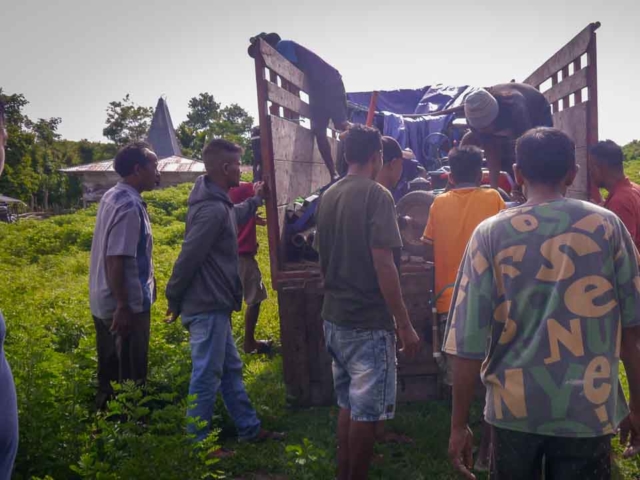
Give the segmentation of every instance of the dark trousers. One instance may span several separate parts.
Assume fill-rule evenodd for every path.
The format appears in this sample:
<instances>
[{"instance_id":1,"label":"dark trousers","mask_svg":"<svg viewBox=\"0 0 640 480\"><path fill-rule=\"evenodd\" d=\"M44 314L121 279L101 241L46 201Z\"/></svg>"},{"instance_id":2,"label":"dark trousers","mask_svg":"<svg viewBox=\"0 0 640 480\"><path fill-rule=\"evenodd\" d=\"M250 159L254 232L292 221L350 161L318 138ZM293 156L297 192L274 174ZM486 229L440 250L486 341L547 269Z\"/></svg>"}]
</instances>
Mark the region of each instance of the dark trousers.
<instances>
[{"instance_id":1,"label":"dark trousers","mask_svg":"<svg viewBox=\"0 0 640 480\"><path fill-rule=\"evenodd\" d=\"M116 382L120 383L127 380L131 380L141 385L146 381L150 332L150 312L143 312L135 315L131 326L130 333L125 337L113 334L110 330L112 319L101 319L93 317L96 330L96 338L98 358L98 392L96 398L96 407L100 410L104 409L107 403L113 396L113 389L110 382Z\"/></svg>"},{"instance_id":2,"label":"dark trousers","mask_svg":"<svg viewBox=\"0 0 640 480\"><path fill-rule=\"evenodd\" d=\"M493 427L493 443L491 457L491 469L490 478L498 480L538 480L542 478L546 480L607 480L611 478L611 436L605 436L589 438L580 438L558 437L525 433Z\"/></svg>"}]
</instances>

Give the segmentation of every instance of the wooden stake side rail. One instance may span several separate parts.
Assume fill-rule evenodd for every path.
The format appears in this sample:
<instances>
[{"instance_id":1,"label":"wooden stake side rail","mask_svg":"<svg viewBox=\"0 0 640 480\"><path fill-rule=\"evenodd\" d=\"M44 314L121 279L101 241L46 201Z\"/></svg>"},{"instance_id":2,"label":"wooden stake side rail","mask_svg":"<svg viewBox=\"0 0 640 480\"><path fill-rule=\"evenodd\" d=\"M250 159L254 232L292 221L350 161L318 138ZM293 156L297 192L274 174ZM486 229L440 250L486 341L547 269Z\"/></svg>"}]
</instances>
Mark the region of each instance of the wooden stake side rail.
<instances>
[{"instance_id":1,"label":"wooden stake side rail","mask_svg":"<svg viewBox=\"0 0 640 480\"><path fill-rule=\"evenodd\" d=\"M576 144L576 159L580 168L577 180L569 190L569 196L599 202L601 198L598 188L591 183L588 175L589 147L598 142L598 106L596 40L596 31L600 26L599 21L589 25L524 81L542 91L552 106L554 125L569 134ZM542 88L550 79L551 83L550 88ZM586 64L582 61L585 54L587 59Z\"/></svg>"},{"instance_id":2,"label":"wooden stake side rail","mask_svg":"<svg viewBox=\"0 0 640 480\"><path fill-rule=\"evenodd\" d=\"M263 177L269 193L266 202L272 284L276 291L280 282L295 279L307 279L318 275L310 271L285 271L283 263L285 257L283 240L284 218L286 207L291 204L299 197L306 197L316 190L329 183L331 179L317 148L314 134L300 123L302 119L310 119L311 107L302 97L302 92L309 93L309 81L303 73L263 40L259 40L255 63L262 157ZM338 157L336 135L332 132L328 137L334 158Z\"/></svg>"}]
</instances>

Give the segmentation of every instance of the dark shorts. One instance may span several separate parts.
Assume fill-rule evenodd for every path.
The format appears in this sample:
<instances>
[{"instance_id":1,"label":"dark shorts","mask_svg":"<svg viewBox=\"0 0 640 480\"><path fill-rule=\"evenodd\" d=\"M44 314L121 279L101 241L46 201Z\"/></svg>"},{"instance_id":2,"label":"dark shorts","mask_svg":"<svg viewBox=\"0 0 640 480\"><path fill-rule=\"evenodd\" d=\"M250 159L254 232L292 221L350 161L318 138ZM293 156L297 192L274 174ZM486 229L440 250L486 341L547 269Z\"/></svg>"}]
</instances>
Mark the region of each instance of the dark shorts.
<instances>
[{"instance_id":1,"label":"dark shorts","mask_svg":"<svg viewBox=\"0 0 640 480\"><path fill-rule=\"evenodd\" d=\"M339 128L347 122L348 118L346 95L344 85L341 79L337 79L331 83L313 88L309 96L309 103L311 111L311 129L327 129L330 120L332 120L335 127Z\"/></svg>"},{"instance_id":2,"label":"dark shorts","mask_svg":"<svg viewBox=\"0 0 640 480\"><path fill-rule=\"evenodd\" d=\"M493 427L490 478L494 480L570 480L606 480L611 478L611 436L584 438L557 437L520 432Z\"/></svg>"}]
</instances>

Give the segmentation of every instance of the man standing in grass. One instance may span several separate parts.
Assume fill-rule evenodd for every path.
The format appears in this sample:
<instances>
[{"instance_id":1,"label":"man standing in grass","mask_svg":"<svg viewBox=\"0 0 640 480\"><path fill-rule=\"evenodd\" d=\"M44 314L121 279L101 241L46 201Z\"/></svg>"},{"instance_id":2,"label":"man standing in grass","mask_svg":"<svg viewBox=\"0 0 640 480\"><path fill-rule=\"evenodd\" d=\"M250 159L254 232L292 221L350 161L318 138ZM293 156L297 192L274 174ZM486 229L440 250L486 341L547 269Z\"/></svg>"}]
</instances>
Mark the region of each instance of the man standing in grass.
<instances>
[{"instance_id":1,"label":"man standing in grass","mask_svg":"<svg viewBox=\"0 0 640 480\"><path fill-rule=\"evenodd\" d=\"M91 251L90 280L90 305L95 325L98 357L98 393L96 399L96 407L103 410L113 394L111 383L132 380L141 385L146 381L150 330L150 309L157 296L152 258L153 240L150 221L145 204L140 194L151 190L159 183L158 160L150 145L143 142L136 142L123 147L117 154L114 161L114 169L123 179L102 197L98 210Z\"/></svg>"},{"instance_id":2,"label":"man standing in grass","mask_svg":"<svg viewBox=\"0 0 640 480\"><path fill-rule=\"evenodd\" d=\"M393 250L402 246L392 194L374 180L382 166L382 145L380 133L375 129L357 125L346 133L345 144L346 159L349 167L347 176L329 188L321 197L317 215L317 242L325 291L322 313L327 348L333 359L334 386L340 411L338 423L338 480L358 480L367 478L379 423L394 418L396 394L396 328L405 352L410 355L418 351L420 341L410 322L401 292L398 271L394 262Z\"/></svg>"},{"instance_id":3,"label":"man standing in grass","mask_svg":"<svg viewBox=\"0 0 640 480\"><path fill-rule=\"evenodd\" d=\"M244 349L245 353L269 354L271 350L271 343L263 340L259 341L255 340L255 331L259 317L262 302L267 299L267 293L256 257L258 248L256 225L266 225L265 220L255 214L245 224L238 227L238 238L239 272L243 290L243 294L246 305L245 316L245 328ZM255 195L253 183L241 181L239 186L229 190L229 197L235 205L239 204L251 198Z\"/></svg>"},{"instance_id":4,"label":"man standing in grass","mask_svg":"<svg viewBox=\"0 0 640 480\"><path fill-rule=\"evenodd\" d=\"M238 249L237 226L242 225L255 216L257 208L262 204L264 188L262 182L255 185L255 196L235 206L228 195L230 189L239 185L242 147L222 139L214 139L203 150L203 159L207 173L197 179L189 198L184 242L166 289L169 306L168 321L174 321L181 315L183 325L189 330L192 362L192 373L188 394L196 396L196 404L188 412L188 416L206 423L203 429L190 422L188 429L198 442L208 437L217 393L220 389L226 406L236 426L241 441L258 441L268 439L282 439L283 435L263 430L245 389L242 374L243 365L232 335L231 322L232 312L241 310L242 286L238 269ZM224 451L216 454L225 455Z\"/></svg>"},{"instance_id":5,"label":"man standing in grass","mask_svg":"<svg viewBox=\"0 0 640 480\"><path fill-rule=\"evenodd\" d=\"M451 170L450 181L453 185L451 190L435 198L430 210L428 222L422 240L426 246L426 259L435 262L435 281L436 305L440 338L438 343L442 345L446 323L450 308L454 285L459 267L469 240L474 230L481 222L505 209L506 205L497 191L480 187L482 176L482 151L474 146L462 146L449 152L449 163ZM484 430L476 464L476 470L486 470L489 464L490 430L487 424ZM451 365L445 354L436 359L445 385L451 386Z\"/></svg>"},{"instance_id":6,"label":"man standing in grass","mask_svg":"<svg viewBox=\"0 0 640 480\"><path fill-rule=\"evenodd\" d=\"M626 455L635 454L640 447L640 351L640 275L637 249L621 221L606 209L564 196L576 176L575 147L567 135L557 129L541 127L529 131L517 141L515 173L529 200L521 207L505 211L481 223L471 237L454 289L444 349L453 358L453 405L449 454L454 467L470 480L472 436L467 424L476 379L480 375L487 389L485 418L493 427L491 474L492 479L538 479L544 465L546 480L605 480L611 477L611 438L621 425L623 442L632 434ZM630 415L619 387L618 372L620 358L624 362L630 391Z\"/></svg>"},{"instance_id":7,"label":"man standing in grass","mask_svg":"<svg viewBox=\"0 0 640 480\"><path fill-rule=\"evenodd\" d=\"M630 181L624 172L624 154L620 146L610 140L599 142L591 148L590 165L591 180L600 188L606 189L609 194L605 202L604 207L616 214L622 221L634 240L636 247L640 249L640 186Z\"/></svg>"}]
</instances>

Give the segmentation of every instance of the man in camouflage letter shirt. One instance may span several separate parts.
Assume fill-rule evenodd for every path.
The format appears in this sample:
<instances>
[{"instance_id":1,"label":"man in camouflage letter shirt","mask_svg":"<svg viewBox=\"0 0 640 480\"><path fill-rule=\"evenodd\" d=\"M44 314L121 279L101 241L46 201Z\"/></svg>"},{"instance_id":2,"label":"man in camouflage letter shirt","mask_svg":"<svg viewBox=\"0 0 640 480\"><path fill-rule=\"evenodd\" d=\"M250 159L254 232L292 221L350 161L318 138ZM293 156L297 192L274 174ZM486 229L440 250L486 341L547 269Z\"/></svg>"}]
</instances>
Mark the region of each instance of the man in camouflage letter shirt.
<instances>
[{"instance_id":1,"label":"man in camouflage letter shirt","mask_svg":"<svg viewBox=\"0 0 640 480\"><path fill-rule=\"evenodd\" d=\"M611 439L620 424L625 434L632 433L627 455L634 454L640 445L640 393L640 355L636 346L640 338L640 281L637 249L619 218L601 207L563 197L576 175L575 145L562 131L544 127L531 130L518 140L515 170L518 182L524 186L529 201L521 207L505 211L480 224L470 240L456 283L443 351L453 357L453 413L449 451L454 467L468 478L476 478L470 473L471 435L466 422L478 373L487 389L485 418L493 426L492 479L520 479L539 478L544 463L545 479L608 479L611 474ZM625 365L629 381L631 415L619 386L618 373L620 357Z\"/></svg>"}]
</instances>

